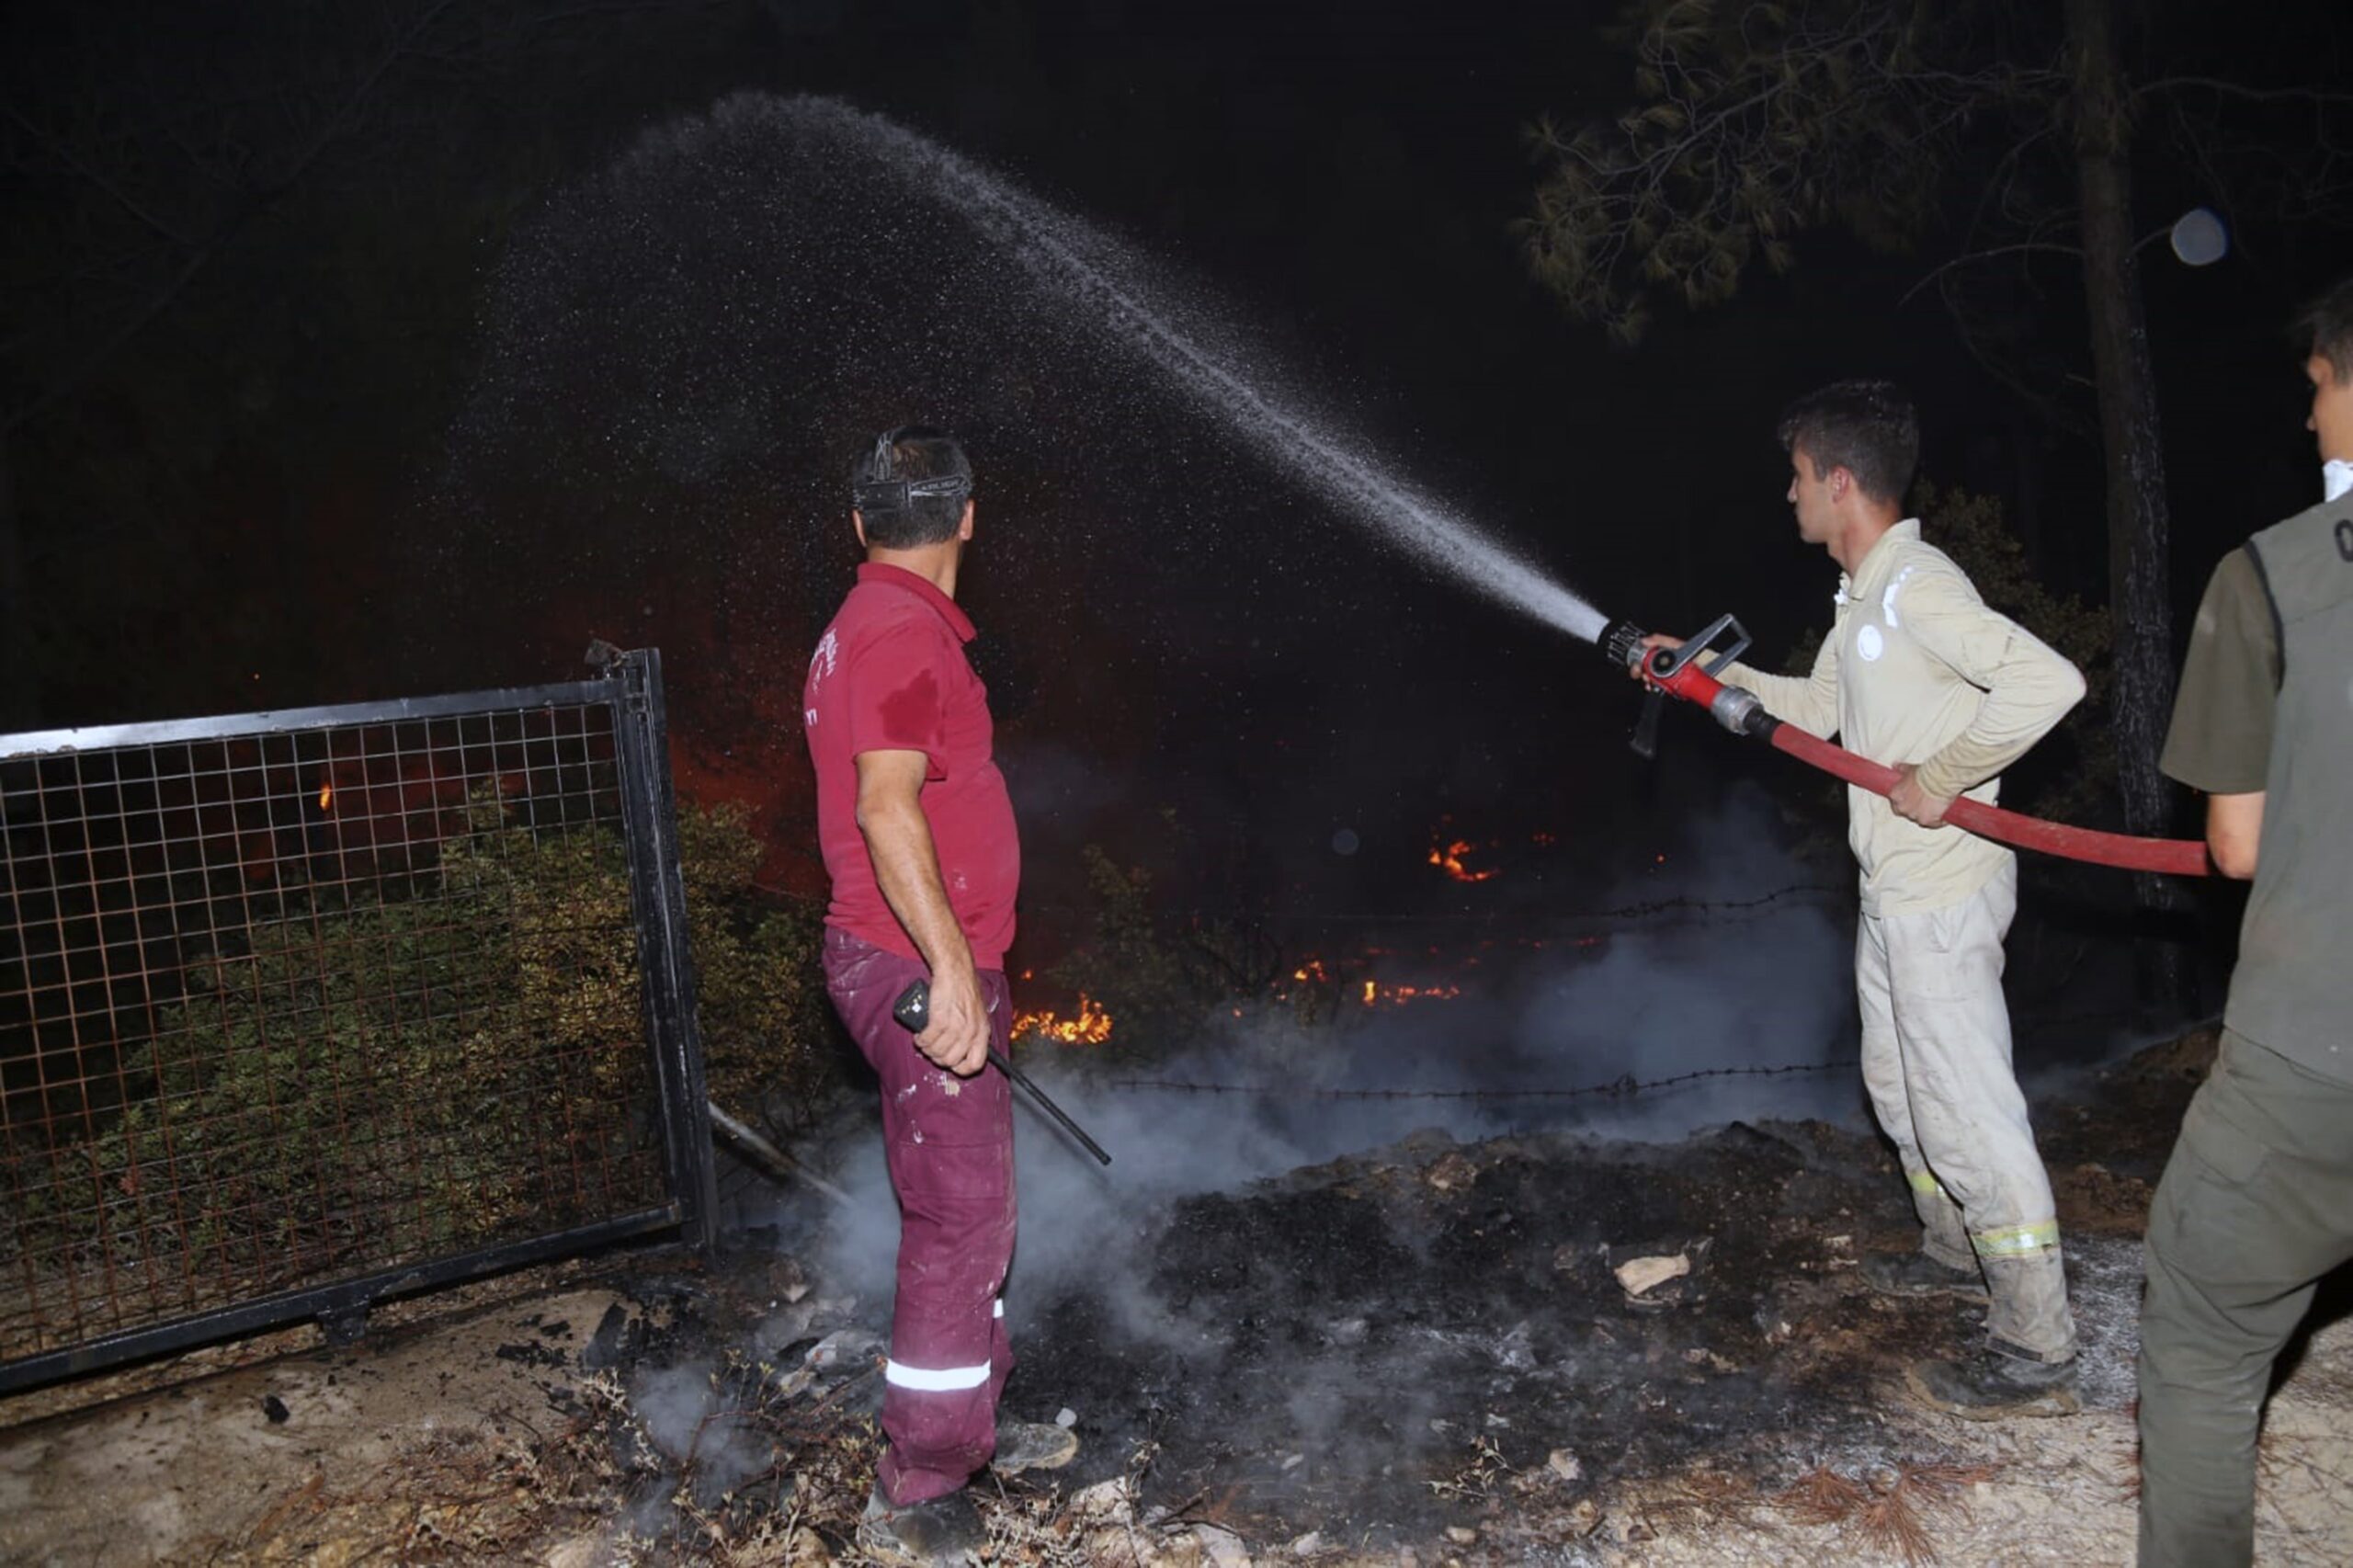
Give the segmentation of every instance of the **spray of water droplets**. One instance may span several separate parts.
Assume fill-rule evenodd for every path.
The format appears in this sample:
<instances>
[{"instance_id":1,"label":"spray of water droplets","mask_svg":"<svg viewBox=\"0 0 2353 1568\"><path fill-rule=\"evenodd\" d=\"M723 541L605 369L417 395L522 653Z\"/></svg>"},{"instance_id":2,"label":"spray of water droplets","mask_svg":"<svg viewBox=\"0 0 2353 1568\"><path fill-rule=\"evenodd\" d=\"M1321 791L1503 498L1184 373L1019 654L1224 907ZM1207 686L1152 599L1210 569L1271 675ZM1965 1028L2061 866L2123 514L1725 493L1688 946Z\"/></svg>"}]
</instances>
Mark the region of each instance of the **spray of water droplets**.
<instances>
[{"instance_id":1,"label":"spray of water droplets","mask_svg":"<svg viewBox=\"0 0 2353 1568\"><path fill-rule=\"evenodd\" d=\"M1044 282L1130 342L1208 414L1302 486L1329 497L1346 516L1425 562L1520 611L1586 642L1597 640L1606 619L1590 605L1424 493L1397 479L1358 442L1326 426L1238 363L1236 354L1178 326L1183 312L1142 256L1091 226L1037 199L948 149L888 119L824 97L798 97L783 105L785 115L822 135L866 146L891 170L956 210Z\"/></svg>"}]
</instances>

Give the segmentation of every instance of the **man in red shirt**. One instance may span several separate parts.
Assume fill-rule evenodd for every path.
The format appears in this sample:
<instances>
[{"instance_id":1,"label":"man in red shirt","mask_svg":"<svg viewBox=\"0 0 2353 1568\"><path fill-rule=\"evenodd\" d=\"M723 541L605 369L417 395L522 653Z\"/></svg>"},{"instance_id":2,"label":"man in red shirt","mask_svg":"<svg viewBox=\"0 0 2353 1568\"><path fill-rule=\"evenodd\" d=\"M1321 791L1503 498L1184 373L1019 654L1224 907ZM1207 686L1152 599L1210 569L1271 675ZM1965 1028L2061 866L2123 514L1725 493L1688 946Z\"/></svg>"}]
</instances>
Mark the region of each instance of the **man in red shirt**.
<instances>
[{"instance_id":1,"label":"man in red shirt","mask_svg":"<svg viewBox=\"0 0 2353 1568\"><path fill-rule=\"evenodd\" d=\"M811 659L802 713L816 778L819 838L832 886L824 960L830 998L881 1080L887 1165L904 1219L882 1421L888 1442L860 1540L872 1551L915 1562L949 1555L979 1539L965 1483L995 1456L1002 1471L1017 1457L999 1450L995 1411L1012 1360L1000 1297L1014 1243L1016 1210L1008 1082L987 1068L987 1051L1008 1044L1012 1010L1003 963L1014 929L1020 853L1007 790L994 759L986 693L963 653L975 630L953 600L963 548L974 533L971 467L956 439L942 431L905 426L883 435L854 470L852 522L867 560ZM929 1025L912 1036L892 1018L894 1001L916 979L929 982ZM1019 1455L1029 1464L1066 1460L1074 1445L1051 1427L1060 1453ZM1042 1437L1023 1428L1025 1449Z\"/></svg>"}]
</instances>

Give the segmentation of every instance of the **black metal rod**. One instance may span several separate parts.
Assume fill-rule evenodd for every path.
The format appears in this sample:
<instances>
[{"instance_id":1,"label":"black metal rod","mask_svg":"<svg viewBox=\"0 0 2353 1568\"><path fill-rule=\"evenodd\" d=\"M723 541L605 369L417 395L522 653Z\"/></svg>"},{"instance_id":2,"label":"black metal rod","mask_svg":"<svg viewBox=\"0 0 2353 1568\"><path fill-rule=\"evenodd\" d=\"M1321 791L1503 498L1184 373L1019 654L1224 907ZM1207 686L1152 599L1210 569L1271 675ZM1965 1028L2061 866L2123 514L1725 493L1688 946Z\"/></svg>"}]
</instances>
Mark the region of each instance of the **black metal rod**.
<instances>
[{"instance_id":1,"label":"black metal rod","mask_svg":"<svg viewBox=\"0 0 2353 1568\"><path fill-rule=\"evenodd\" d=\"M1106 1167L1111 1164L1111 1156L1002 1052L992 1047L987 1056L1012 1083L1029 1093L1040 1107ZM918 979L911 983L893 1005L893 1018L912 1033L921 1033L928 1020L928 981Z\"/></svg>"},{"instance_id":2,"label":"black metal rod","mask_svg":"<svg viewBox=\"0 0 2353 1568\"><path fill-rule=\"evenodd\" d=\"M561 1232L373 1272L361 1277L303 1289L85 1341L68 1347L0 1362L0 1394L8 1394L48 1382L302 1321L366 1307L377 1301L560 1258L648 1234L679 1228L682 1206L674 1201L659 1209L642 1210Z\"/></svg>"},{"instance_id":3,"label":"black metal rod","mask_svg":"<svg viewBox=\"0 0 2353 1568\"><path fill-rule=\"evenodd\" d=\"M688 1244L708 1256L717 1239L718 1206L708 1100L700 1043L658 650L631 651L614 666L621 699L614 722L637 949L642 979L642 1016L655 1070L671 1189L681 1204L682 1234Z\"/></svg>"},{"instance_id":4,"label":"black metal rod","mask_svg":"<svg viewBox=\"0 0 2353 1568\"><path fill-rule=\"evenodd\" d=\"M842 1208L855 1208L854 1202L846 1191L807 1168L758 1132L712 1101L706 1106L713 1127L754 1162L781 1179L804 1181Z\"/></svg>"},{"instance_id":5,"label":"black metal rod","mask_svg":"<svg viewBox=\"0 0 2353 1568\"><path fill-rule=\"evenodd\" d=\"M1112 1157L1048 1096L1010 1062L1005 1054L992 1047L988 1052L990 1060L1015 1084L1028 1092L1044 1110L1101 1164L1108 1166Z\"/></svg>"}]
</instances>

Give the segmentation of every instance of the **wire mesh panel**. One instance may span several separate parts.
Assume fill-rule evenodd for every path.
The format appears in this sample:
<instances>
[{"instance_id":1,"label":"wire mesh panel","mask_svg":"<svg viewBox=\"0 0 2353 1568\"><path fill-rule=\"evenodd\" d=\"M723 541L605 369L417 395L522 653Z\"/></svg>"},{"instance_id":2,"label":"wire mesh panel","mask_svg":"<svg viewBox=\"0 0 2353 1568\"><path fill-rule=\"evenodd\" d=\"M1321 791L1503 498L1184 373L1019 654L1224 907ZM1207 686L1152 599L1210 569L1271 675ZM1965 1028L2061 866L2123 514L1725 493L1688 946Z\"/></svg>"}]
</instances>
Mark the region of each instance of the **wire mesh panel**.
<instances>
[{"instance_id":1,"label":"wire mesh panel","mask_svg":"<svg viewBox=\"0 0 2353 1568\"><path fill-rule=\"evenodd\" d=\"M112 731L74 749L22 745L0 759L0 1386L169 1345L173 1324L199 1337L364 1301L377 1290L462 1276L530 1252L680 1220L680 1074L664 1058L651 971L683 975L658 886L668 792L647 722L643 663L626 679L469 699Z\"/></svg>"}]
</instances>

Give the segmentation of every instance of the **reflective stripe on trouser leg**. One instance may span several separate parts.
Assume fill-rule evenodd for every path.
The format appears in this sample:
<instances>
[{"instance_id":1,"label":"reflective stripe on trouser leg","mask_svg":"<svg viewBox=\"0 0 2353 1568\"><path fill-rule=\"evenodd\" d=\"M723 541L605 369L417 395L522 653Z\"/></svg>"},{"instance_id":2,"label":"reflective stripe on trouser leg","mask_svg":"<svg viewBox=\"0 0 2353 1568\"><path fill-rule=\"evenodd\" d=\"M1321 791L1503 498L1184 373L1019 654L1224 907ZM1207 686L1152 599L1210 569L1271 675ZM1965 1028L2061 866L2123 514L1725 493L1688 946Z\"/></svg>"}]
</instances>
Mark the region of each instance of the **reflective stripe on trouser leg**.
<instances>
[{"instance_id":1,"label":"reflective stripe on trouser leg","mask_svg":"<svg viewBox=\"0 0 2353 1568\"><path fill-rule=\"evenodd\" d=\"M912 1389L918 1393L955 1393L966 1389L975 1389L989 1381L990 1366L985 1360L976 1367L904 1367L895 1361L885 1361L882 1366L882 1381L895 1389Z\"/></svg>"},{"instance_id":2,"label":"reflective stripe on trouser leg","mask_svg":"<svg viewBox=\"0 0 2353 1568\"><path fill-rule=\"evenodd\" d=\"M1994 1338L2049 1360L2073 1354L2075 1339L2051 1190L2013 1070L2009 1018L2001 983L2004 939L2017 902L2014 861L1969 898L1938 909L1881 915L1871 922L1884 944L1891 1012L1904 1094L1922 1161L1961 1211L1968 1246L1984 1270L1992 1298L1987 1328Z\"/></svg>"},{"instance_id":3,"label":"reflective stripe on trouser leg","mask_svg":"<svg viewBox=\"0 0 2353 1568\"><path fill-rule=\"evenodd\" d=\"M886 1159L902 1213L902 1233L882 1419L889 1445L877 1471L889 1501L903 1506L956 1491L994 1454L996 1402L1013 1360L998 1301L1012 1248L1015 1221L1010 1104L1006 1079L995 1070L960 1080L926 1062L889 1013L896 997L924 966L829 931L825 949L829 994L881 1081ZM1011 1005L1002 972L983 971L981 985L992 1017L992 1043L1002 1050L1009 1028Z\"/></svg>"},{"instance_id":4,"label":"reflective stripe on trouser leg","mask_svg":"<svg viewBox=\"0 0 2353 1568\"><path fill-rule=\"evenodd\" d=\"M956 1392L977 1388L989 1381L995 1370L994 1358L965 1367L930 1368L907 1366L893 1358L886 1361L884 1371L885 1383L891 1386L923 1392ZM1005 1309L1001 1296L992 1302L991 1320L1003 1320Z\"/></svg>"},{"instance_id":5,"label":"reflective stripe on trouser leg","mask_svg":"<svg viewBox=\"0 0 2353 1568\"><path fill-rule=\"evenodd\" d=\"M2054 1219L2039 1222L1970 1233L1971 1240L1981 1258L2028 1256L2059 1245L2058 1226Z\"/></svg>"},{"instance_id":6,"label":"reflective stripe on trouser leg","mask_svg":"<svg viewBox=\"0 0 2353 1568\"><path fill-rule=\"evenodd\" d=\"M1859 921L1856 949L1858 1002L1861 1026L1861 1070L1880 1125L1896 1146L1923 1229L1921 1250L1939 1262L1955 1268L1974 1268L1975 1260L1965 1232L1961 1210L1929 1170L1915 1131L1898 1041L1884 934L1876 917L1866 914Z\"/></svg>"}]
</instances>

